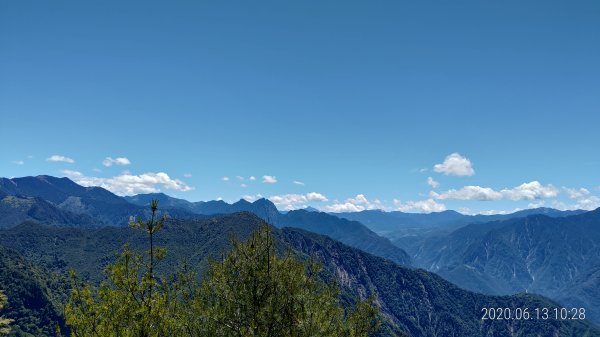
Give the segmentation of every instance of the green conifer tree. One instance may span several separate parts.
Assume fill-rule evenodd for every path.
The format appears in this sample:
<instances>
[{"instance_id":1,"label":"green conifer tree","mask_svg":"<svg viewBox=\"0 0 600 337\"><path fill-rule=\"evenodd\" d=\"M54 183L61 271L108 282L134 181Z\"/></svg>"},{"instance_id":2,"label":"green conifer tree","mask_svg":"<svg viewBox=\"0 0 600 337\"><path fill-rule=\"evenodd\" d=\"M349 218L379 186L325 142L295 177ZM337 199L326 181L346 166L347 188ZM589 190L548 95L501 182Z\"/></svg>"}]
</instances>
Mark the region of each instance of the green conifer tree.
<instances>
[{"instance_id":1,"label":"green conifer tree","mask_svg":"<svg viewBox=\"0 0 600 337\"><path fill-rule=\"evenodd\" d=\"M83 337L101 336L148 337L171 336L171 325L174 315L172 301L169 297L173 292L169 290L170 284L166 280L157 278L155 274L156 265L164 258L166 251L161 248L154 247L154 236L164 225L165 217L157 217L158 203L155 199L150 204L151 217L148 221L139 220L129 226L145 230L149 236L149 250L146 255L135 253L126 245L117 262L107 268L107 281L102 284L96 292L90 284L82 285L72 272L73 288L70 300L65 309L65 315L67 323L70 327L72 336Z\"/></svg>"}]
</instances>

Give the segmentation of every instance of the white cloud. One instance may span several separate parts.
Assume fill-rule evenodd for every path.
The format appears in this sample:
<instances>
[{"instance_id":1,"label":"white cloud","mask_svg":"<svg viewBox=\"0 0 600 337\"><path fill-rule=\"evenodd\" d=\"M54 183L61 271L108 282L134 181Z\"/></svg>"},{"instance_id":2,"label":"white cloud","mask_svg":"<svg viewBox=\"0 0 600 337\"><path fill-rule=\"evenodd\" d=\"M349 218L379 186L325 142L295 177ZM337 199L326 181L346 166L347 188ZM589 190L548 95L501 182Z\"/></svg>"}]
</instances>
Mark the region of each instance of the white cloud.
<instances>
[{"instance_id":1,"label":"white cloud","mask_svg":"<svg viewBox=\"0 0 600 337\"><path fill-rule=\"evenodd\" d=\"M325 206L325 210L329 212L357 212L365 210L380 209L384 210L386 208L380 200L376 199L372 201L368 200L364 194L358 194L353 198L349 198L342 202L335 201L335 203L331 205Z\"/></svg>"},{"instance_id":2,"label":"white cloud","mask_svg":"<svg viewBox=\"0 0 600 337\"><path fill-rule=\"evenodd\" d=\"M557 209L564 210L574 210L578 209L587 210L593 210L600 207L600 198L594 195L592 195L590 191L584 188L574 189L576 188L569 188L563 187L563 189L568 195L569 199L573 200L573 203L569 204L555 200L553 203L553 207Z\"/></svg>"},{"instance_id":3,"label":"white cloud","mask_svg":"<svg viewBox=\"0 0 600 337\"><path fill-rule=\"evenodd\" d=\"M336 213L343 212L359 212L364 210L365 209L363 206L357 205L347 202L343 203L338 203L326 206L325 209L328 212L332 212Z\"/></svg>"},{"instance_id":4,"label":"white cloud","mask_svg":"<svg viewBox=\"0 0 600 337\"><path fill-rule=\"evenodd\" d=\"M256 177L254 176L250 176L249 179L251 181L255 181L256 179Z\"/></svg>"},{"instance_id":5,"label":"white cloud","mask_svg":"<svg viewBox=\"0 0 600 337\"><path fill-rule=\"evenodd\" d=\"M364 194L357 194L355 198L351 198L347 199L347 201L353 204L360 205L367 205L370 203Z\"/></svg>"},{"instance_id":6,"label":"white cloud","mask_svg":"<svg viewBox=\"0 0 600 337\"><path fill-rule=\"evenodd\" d=\"M274 176L264 175L263 177L263 181L261 182L271 184L277 183L277 178Z\"/></svg>"},{"instance_id":7,"label":"white cloud","mask_svg":"<svg viewBox=\"0 0 600 337\"><path fill-rule=\"evenodd\" d=\"M305 185L305 183L300 181L293 181L293 184L303 186Z\"/></svg>"},{"instance_id":8,"label":"white cloud","mask_svg":"<svg viewBox=\"0 0 600 337\"><path fill-rule=\"evenodd\" d=\"M600 198L594 196L590 196L590 197L579 200L576 203L568 204L564 202L555 200L552 204L552 207L559 210L592 210L596 209L600 207Z\"/></svg>"},{"instance_id":9,"label":"white cloud","mask_svg":"<svg viewBox=\"0 0 600 337\"><path fill-rule=\"evenodd\" d=\"M541 201L533 202L528 204L528 208L531 209L539 208L544 207L545 203L545 201L543 200L539 200Z\"/></svg>"},{"instance_id":10,"label":"white cloud","mask_svg":"<svg viewBox=\"0 0 600 337\"><path fill-rule=\"evenodd\" d=\"M512 189L504 189L500 192L508 199L515 200L531 200L547 198L552 198L557 196L559 192L557 188L552 185L542 185L537 181L533 181L531 182L522 184L519 186Z\"/></svg>"},{"instance_id":11,"label":"white cloud","mask_svg":"<svg viewBox=\"0 0 600 337\"><path fill-rule=\"evenodd\" d=\"M459 209L458 207L458 212L465 215L472 215L474 214L472 210L470 208L466 207L460 207Z\"/></svg>"},{"instance_id":12,"label":"white cloud","mask_svg":"<svg viewBox=\"0 0 600 337\"><path fill-rule=\"evenodd\" d=\"M95 172L101 172L102 170L98 168L93 168L92 170Z\"/></svg>"},{"instance_id":13,"label":"white cloud","mask_svg":"<svg viewBox=\"0 0 600 337\"><path fill-rule=\"evenodd\" d=\"M166 189L184 192L190 191L194 189L182 181L177 179L171 179L165 172L152 173L154 172L144 173L139 175L125 174L108 178L92 177L83 175L81 172L66 170L62 173L77 183L83 186L97 186L102 187L118 195L132 195L142 193L152 193L159 192L161 187Z\"/></svg>"},{"instance_id":14,"label":"white cloud","mask_svg":"<svg viewBox=\"0 0 600 337\"><path fill-rule=\"evenodd\" d=\"M471 186L466 186L458 190L452 189L442 193L430 192L430 196L435 199L442 200L452 199L459 200L468 200L491 201L495 200L508 199L516 201L519 200L533 200L556 197L560 191L552 185L543 185L536 181L531 182L522 184L516 187L509 189L504 189L497 191L489 187Z\"/></svg>"},{"instance_id":15,"label":"white cloud","mask_svg":"<svg viewBox=\"0 0 600 337\"><path fill-rule=\"evenodd\" d=\"M255 194L257 195L245 195L241 198L249 202L253 202L259 199L263 198L264 197L260 194Z\"/></svg>"},{"instance_id":16,"label":"white cloud","mask_svg":"<svg viewBox=\"0 0 600 337\"><path fill-rule=\"evenodd\" d=\"M47 161L58 162L74 163L75 161L72 159L71 158L60 155L53 155L46 159Z\"/></svg>"},{"instance_id":17,"label":"white cloud","mask_svg":"<svg viewBox=\"0 0 600 337\"><path fill-rule=\"evenodd\" d=\"M592 210L593 210L600 207L600 198L596 196L590 196L579 199L577 202L575 209Z\"/></svg>"},{"instance_id":18,"label":"white cloud","mask_svg":"<svg viewBox=\"0 0 600 337\"><path fill-rule=\"evenodd\" d=\"M245 188L247 187L247 184L243 183L240 185L240 187Z\"/></svg>"},{"instance_id":19,"label":"white cloud","mask_svg":"<svg viewBox=\"0 0 600 337\"><path fill-rule=\"evenodd\" d=\"M120 157L114 158L110 157L106 157L103 161L102 163L105 167L109 167L113 165L130 165L131 163L129 159L125 157Z\"/></svg>"},{"instance_id":20,"label":"white cloud","mask_svg":"<svg viewBox=\"0 0 600 337\"><path fill-rule=\"evenodd\" d=\"M430 187L434 189L438 188L440 184L431 177L428 177L427 182L427 183Z\"/></svg>"},{"instance_id":21,"label":"white cloud","mask_svg":"<svg viewBox=\"0 0 600 337\"><path fill-rule=\"evenodd\" d=\"M269 200L273 202L274 204L279 205L294 205L303 204L307 202L308 201L306 196L301 194L287 194L285 195L277 195L269 197Z\"/></svg>"},{"instance_id":22,"label":"white cloud","mask_svg":"<svg viewBox=\"0 0 600 337\"><path fill-rule=\"evenodd\" d=\"M400 200L394 199L394 204L397 210L404 212L419 212L424 213L439 212L447 210L446 205L438 203L434 200L430 198L430 199L418 201L409 201L403 204Z\"/></svg>"},{"instance_id":23,"label":"white cloud","mask_svg":"<svg viewBox=\"0 0 600 337\"><path fill-rule=\"evenodd\" d=\"M222 181L228 181L231 179L227 176L223 176L225 177L222 177Z\"/></svg>"},{"instance_id":24,"label":"white cloud","mask_svg":"<svg viewBox=\"0 0 600 337\"><path fill-rule=\"evenodd\" d=\"M464 214L467 215L478 215L476 214L485 215L503 215L510 214L524 210L521 208L515 208L512 210L493 210L495 209L489 210L485 210L477 212L474 212L467 208L463 209L467 212L463 212L461 207L459 211Z\"/></svg>"},{"instance_id":25,"label":"white cloud","mask_svg":"<svg viewBox=\"0 0 600 337\"><path fill-rule=\"evenodd\" d=\"M442 164L436 164L434 167L434 171L438 173L442 173L446 175L461 176L471 176L475 174L475 172L469 159L460 155L459 153L452 153L446 157Z\"/></svg>"},{"instance_id":26,"label":"white cloud","mask_svg":"<svg viewBox=\"0 0 600 337\"><path fill-rule=\"evenodd\" d=\"M484 215L505 215L511 213L515 213L510 211L491 210L486 210L484 211L479 212L479 214ZM521 209L518 209L514 211L517 211Z\"/></svg>"},{"instance_id":27,"label":"white cloud","mask_svg":"<svg viewBox=\"0 0 600 337\"><path fill-rule=\"evenodd\" d=\"M283 207L288 210L293 209L298 209L307 207L305 204L310 201L317 202L324 202L328 201L327 197L320 193L316 192L311 192L306 194L295 194L277 195L269 197L269 200L279 207Z\"/></svg>"},{"instance_id":28,"label":"white cloud","mask_svg":"<svg viewBox=\"0 0 600 337\"><path fill-rule=\"evenodd\" d=\"M563 187L563 189L567 194L570 199L579 199L586 196L590 194L590 191L584 188L577 189L573 188L569 188Z\"/></svg>"},{"instance_id":29,"label":"white cloud","mask_svg":"<svg viewBox=\"0 0 600 337\"><path fill-rule=\"evenodd\" d=\"M15 160L10 162L13 164L18 165L24 165L24 161L22 160Z\"/></svg>"},{"instance_id":30,"label":"white cloud","mask_svg":"<svg viewBox=\"0 0 600 337\"><path fill-rule=\"evenodd\" d=\"M184 172L183 177L187 178L191 178L192 176L192 174L190 173L185 173Z\"/></svg>"},{"instance_id":31,"label":"white cloud","mask_svg":"<svg viewBox=\"0 0 600 337\"><path fill-rule=\"evenodd\" d=\"M324 202L328 201L327 197L320 193L315 192L311 192L307 194L306 195L306 196L309 201L313 201Z\"/></svg>"},{"instance_id":32,"label":"white cloud","mask_svg":"<svg viewBox=\"0 0 600 337\"><path fill-rule=\"evenodd\" d=\"M425 173L424 172L428 171L428 168L423 168L419 169L420 174L421 173Z\"/></svg>"},{"instance_id":33,"label":"white cloud","mask_svg":"<svg viewBox=\"0 0 600 337\"><path fill-rule=\"evenodd\" d=\"M458 190L452 189L442 193L430 192L430 197L440 200L452 199L461 200L478 200L483 201L498 200L502 198L502 194L490 188L486 188L478 186L466 186Z\"/></svg>"}]
</instances>

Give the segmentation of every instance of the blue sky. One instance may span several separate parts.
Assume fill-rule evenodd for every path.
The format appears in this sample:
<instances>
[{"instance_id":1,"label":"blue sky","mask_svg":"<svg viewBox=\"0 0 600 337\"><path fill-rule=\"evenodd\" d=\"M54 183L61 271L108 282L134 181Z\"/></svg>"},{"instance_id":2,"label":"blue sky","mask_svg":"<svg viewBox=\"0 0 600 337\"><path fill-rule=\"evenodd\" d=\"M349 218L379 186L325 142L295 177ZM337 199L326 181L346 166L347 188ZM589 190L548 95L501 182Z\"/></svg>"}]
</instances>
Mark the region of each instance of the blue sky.
<instances>
[{"instance_id":1,"label":"blue sky","mask_svg":"<svg viewBox=\"0 0 600 337\"><path fill-rule=\"evenodd\" d=\"M512 1L410 2L396 1L208 2L180 1L160 2L4 1L0 3L0 132L3 142L0 158L0 177L46 174L70 177L83 184L99 184L121 194L158 190L194 201L221 198L232 202L244 196L263 196L279 202L279 208L312 206L328 210L356 210L377 207L415 212L448 209L470 212L507 211L541 205L565 208L600 206L600 136L600 4L596 1Z\"/></svg>"}]
</instances>

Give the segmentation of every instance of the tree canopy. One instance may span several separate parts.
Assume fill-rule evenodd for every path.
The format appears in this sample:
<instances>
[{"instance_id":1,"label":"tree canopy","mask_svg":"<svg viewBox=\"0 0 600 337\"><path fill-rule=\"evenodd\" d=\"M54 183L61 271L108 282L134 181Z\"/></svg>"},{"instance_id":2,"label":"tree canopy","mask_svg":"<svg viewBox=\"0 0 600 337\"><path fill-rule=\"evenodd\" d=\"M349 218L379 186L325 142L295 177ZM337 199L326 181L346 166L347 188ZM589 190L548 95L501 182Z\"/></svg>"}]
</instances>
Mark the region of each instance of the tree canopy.
<instances>
[{"instance_id":1,"label":"tree canopy","mask_svg":"<svg viewBox=\"0 0 600 337\"><path fill-rule=\"evenodd\" d=\"M10 328L9 325L12 321L11 319L7 319L1 316L0 317L0 335L6 335L10 332ZM7 298L3 291L1 289L0 292L0 311L6 306L7 302Z\"/></svg>"},{"instance_id":2,"label":"tree canopy","mask_svg":"<svg viewBox=\"0 0 600 337\"><path fill-rule=\"evenodd\" d=\"M254 232L245 243L232 238L232 251L217 260L211 261L208 273L199 280L192 267L185 264L170 276L155 275L156 266L164 257L167 251L153 246L153 236L162 228L164 219L157 216L157 201L151 203L152 216L149 220L136 222L134 227L144 229L149 235L149 251L141 254L125 246L118 260L107 268L107 280L97 289L89 284L81 284L73 273L73 290L65 311L66 320L72 337L118 336L129 337L195 336L236 337L287 337L332 336L367 337L378 330L380 323L379 313L371 301L358 301L353 308L346 308L340 303L339 289L335 283L325 283L320 276L321 266L309 260L301 260L289 250L283 254L277 254L270 226L266 225Z\"/></svg>"}]
</instances>

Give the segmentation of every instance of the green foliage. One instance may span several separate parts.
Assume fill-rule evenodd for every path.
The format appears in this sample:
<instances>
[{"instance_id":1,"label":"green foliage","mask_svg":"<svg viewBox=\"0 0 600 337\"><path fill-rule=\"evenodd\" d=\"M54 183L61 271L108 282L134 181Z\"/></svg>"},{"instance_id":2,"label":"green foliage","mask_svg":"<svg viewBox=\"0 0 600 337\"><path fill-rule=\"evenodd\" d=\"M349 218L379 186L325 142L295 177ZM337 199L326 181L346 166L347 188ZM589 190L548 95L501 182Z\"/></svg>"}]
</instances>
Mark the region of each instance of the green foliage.
<instances>
[{"instance_id":1,"label":"green foliage","mask_svg":"<svg viewBox=\"0 0 600 337\"><path fill-rule=\"evenodd\" d=\"M32 336L41 337L54 335L55 328L57 324L64 327L64 321L62 317L62 305L68 297L67 282L59 275L33 265L15 252L0 246L0 287L9 301L0 314L4 318L13 320L10 326L11 330L9 336Z\"/></svg>"},{"instance_id":2,"label":"green foliage","mask_svg":"<svg viewBox=\"0 0 600 337\"><path fill-rule=\"evenodd\" d=\"M7 335L10 331L10 329L9 324L14 321L11 319L7 319L1 316L0 317L0 335ZM4 308L7 303L7 298L3 291L0 290L0 311Z\"/></svg>"},{"instance_id":3,"label":"green foliage","mask_svg":"<svg viewBox=\"0 0 600 337\"><path fill-rule=\"evenodd\" d=\"M270 229L265 226L251 236L246 243L234 241L232 252L222 260L212 262L210 272L198 292L192 316L204 318L196 321L196 335L217 336L337 336L367 336L379 329L379 319L378 312L373 305L361 302L354 311L350 312L344 309L339 300L339 290L337 285L323 283L318 276L321 270L320 266L313 262L301 262L289 251L282 257L277 256Z\"/></svg>"},{"instance_id":4,"label":"green foliage","mask_svg":"<svg viewBox=\"0 0 600 337\"><path fill-rule=\"evenodd\" d=\"M67 323L71 329L72 336L117 336L132 337L136 336L145 337L170 335L173 313L171 292L169 282L157 278L154 272L154 267L165 257L165 249L155 248L153 242L154 236L163 226L166 217L157 219L157 202L153 201L151 205L152 216L148 221L139 220L130 227L144 229L149 234L149 242L148 261L141 255L134 252L126 245L118 260L107 268L107 279L96 292L91 285L83 285L78 282L74 272L71 275L73 286L70 300L65 309L65 315Z\"/></svg>"},{"instance_id":5,"label":"green foliage","mask_svg":"<svg viewBox=\"0 0 600 337\"><path fill-rule=\"evenodd\" d=\"M149 274L142 256L133 252L126 246L123 252L115 264L110 266L107 270L108 281L104 283L96 291L90 284L84 285L79 284L73 272L73 288L70 300L65 309L65 317L70 328L72 336L167 336L170 328L169 322L173 315L169 302L169 291L160 291L169 286L160 282Z\"/></svg>"},{"instance_id":6,"label":"green foliage","mask_svg":"<svg viewBox=\"0 0 600 337\"><path fill-rule=\"evenodd\" d=\"M154 268L165 256L164 250L153 247L154 234L162 227L163 220L156 220L157 202L152 202L152 218L148 221L138 221L136 227L144 229L149 235L150 249L146 255L137 254L126 245L119 259L107 268L107 280L97 289L79 282L73 273L73 288L70 300L65 309L65 316L72 337L116 336L135 337L184 336L213 336L217 337L252 336L278 337L331 336L367 337L378 330L380 323L378 311L371 302L359 302L353 310L345 310L339 299L339 288L334 284L326 284L319 278L320 266L311 262L302 262L294 258L291 251L279 257L276 252L273 235L267 226L252 234L247 242L232 241L233 250L219 261L212 261L207 276L200 282L188 265L184 265L172 278L160 277L154 274Z\"/></svg>"},{"instance_id":7,"label":"green foliage","mask_svg":"<svg viewBox=\"0 0 600 337\"><path fill-rule=\"evenodd\" d=\"M76 228L43 225L38 223L28 222L7 230L0 230L0 245L15 250L28 260L47 269L62 273L68 278L69 270L74 269L80 278L98 285L106 279L105 269L109 264L113 264L127 242L133 251L146 251L148 246L148 235L143 231L126 227ZM208 256L216 256L232 248L228 233L233 233L237 238L245 239L249 237L251 232L259 228L262 222L258 217L248 213L237 214L202 220L181 220L169 219L159 234L154 237L156 246L166 247L169 252L156 268L157 273L172 274L183 260L188 260L189 264L203 271L208 270Z\"/></svg>"}]
</instances>

